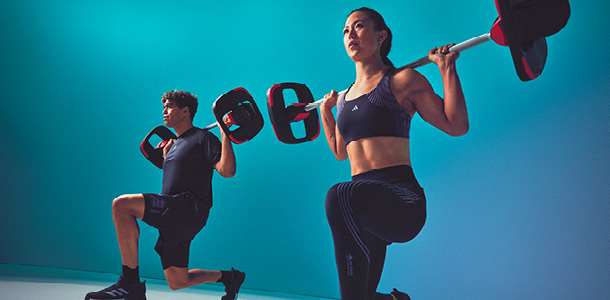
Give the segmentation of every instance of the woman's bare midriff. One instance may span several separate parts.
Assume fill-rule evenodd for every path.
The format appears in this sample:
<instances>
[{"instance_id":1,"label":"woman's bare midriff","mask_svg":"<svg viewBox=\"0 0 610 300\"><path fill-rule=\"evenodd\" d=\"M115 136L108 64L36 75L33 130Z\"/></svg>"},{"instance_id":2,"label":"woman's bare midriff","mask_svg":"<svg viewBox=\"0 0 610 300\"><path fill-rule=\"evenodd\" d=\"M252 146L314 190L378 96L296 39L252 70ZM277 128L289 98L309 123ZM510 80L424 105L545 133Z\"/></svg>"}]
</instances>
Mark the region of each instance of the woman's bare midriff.
<instances>
[{"instance_id":1,"label":"woman's bare midriff","mask_svg":"<svg viewBox=\"0 0 610 300\"><path fill-rule=\"evenodd\" d=\"M370 137L350 142L347 146L347 150L350 161L352 176L377 169L400 165L406 165L411 166L409 144L409 138L391 137Z\"/></svg>"}]
</instances>

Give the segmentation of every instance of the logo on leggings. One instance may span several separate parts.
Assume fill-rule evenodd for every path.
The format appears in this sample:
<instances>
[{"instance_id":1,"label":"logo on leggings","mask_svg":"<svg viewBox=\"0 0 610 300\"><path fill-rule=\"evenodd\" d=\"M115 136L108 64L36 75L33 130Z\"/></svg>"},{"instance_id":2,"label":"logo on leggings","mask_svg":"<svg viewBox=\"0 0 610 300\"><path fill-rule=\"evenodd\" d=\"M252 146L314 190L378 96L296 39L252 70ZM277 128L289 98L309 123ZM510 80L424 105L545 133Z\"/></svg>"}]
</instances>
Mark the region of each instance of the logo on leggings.
<instances>
[{"instance_id":1,"label":"logo on leggings","mask_svg":"<svg viewBox=\"0 0 610 300\"><path fill-rule=\"evenodd\" d=\"M346 255L347 269L347 276L351 276L350 277L354 275L353 268L353 257L351 253L347 253Z\"/></svg>"}]
</instances>

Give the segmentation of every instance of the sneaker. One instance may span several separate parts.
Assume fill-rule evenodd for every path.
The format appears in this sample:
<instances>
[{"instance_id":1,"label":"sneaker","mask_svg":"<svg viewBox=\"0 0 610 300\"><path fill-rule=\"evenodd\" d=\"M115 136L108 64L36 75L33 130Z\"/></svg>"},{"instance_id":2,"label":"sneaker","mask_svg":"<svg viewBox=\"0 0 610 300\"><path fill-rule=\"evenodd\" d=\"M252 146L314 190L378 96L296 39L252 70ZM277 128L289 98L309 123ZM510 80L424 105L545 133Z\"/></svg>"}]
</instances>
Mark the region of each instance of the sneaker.
<instances>
[{"instance_id":1,"label":"sneaker","mask_svg":"<svg viewBox=\"0 0 610 300\"><path fill-rule=\"evenodd\" d=\"M398 291L395 287L391 293L391 294L395 299L400 300L411 300L411 299L408 294Z\"/></svg>"},{"instance_id":2,"label":"sneaker","mask_svg":"<svg viewBox=\"0 0 610 300\"><path fill-rule=\"evenodd\" d=\"M230 272L231 272L232 281L223 283L225 285L225 289L226 295L222 296L221 300L233 300L237 299L238 294L240 287L244 281L245 279L245 273L234 269L233 267Z\"/></svg>"},{"instance_id":3,"label":"sneaker","mask_svg":"<svg viewBox=\"0 0 610 300\"><path fill-rule=\"evenodd\" d=\"M127 283L127 279L125 277L121 276L116 284L114 284L109 287L96 292L91 292L86 295L85 300L106 299L114 299L137 300L146 300L145 291L146 293L145 282L141 282L135 285L131 285Z\"/></svg>"}]
</instances>

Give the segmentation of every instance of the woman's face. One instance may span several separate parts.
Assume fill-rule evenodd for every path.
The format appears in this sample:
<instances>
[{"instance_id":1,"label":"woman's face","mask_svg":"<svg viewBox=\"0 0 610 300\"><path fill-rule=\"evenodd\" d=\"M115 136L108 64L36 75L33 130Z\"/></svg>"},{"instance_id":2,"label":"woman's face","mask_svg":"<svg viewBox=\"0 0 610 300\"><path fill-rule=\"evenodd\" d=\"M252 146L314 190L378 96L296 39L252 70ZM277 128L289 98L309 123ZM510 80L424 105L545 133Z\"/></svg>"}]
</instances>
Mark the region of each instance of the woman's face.
<instances>
[{"instance_id":1,"label":"woman's face","mask_svg":"<svg viewBox=\"0 0 610 300\"><path fill-rule=\"evenodd\" d=\"M376 55L378 55L380 46L387 34L383 31L375 31L375 26L373 22L366 13L360 11L356 11L349 16L346 21L343 33L344 35L344 44L347 54L355 61L361 60Z\"/></svg>"}]
</instances>

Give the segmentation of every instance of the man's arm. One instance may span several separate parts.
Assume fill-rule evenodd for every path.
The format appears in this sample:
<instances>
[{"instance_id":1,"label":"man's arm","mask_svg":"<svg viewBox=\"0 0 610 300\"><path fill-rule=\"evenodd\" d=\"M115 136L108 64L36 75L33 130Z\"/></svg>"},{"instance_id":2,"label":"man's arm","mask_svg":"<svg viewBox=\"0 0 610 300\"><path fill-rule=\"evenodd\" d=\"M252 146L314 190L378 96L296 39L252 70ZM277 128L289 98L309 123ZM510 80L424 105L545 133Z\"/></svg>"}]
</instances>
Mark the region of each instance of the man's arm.
<instances>
[{"instance_id":1,"label":"man's arm","mask_svg":"<svg viewBox=\"0 0 610 300\"><path fill-rule=\"evenodd\" d=\"M226 178L230 178L234 176L236 172L236 160L234 152L232 143L228 136L224 132L223 130L220 130L221 134L221 145L222 143L221 152L221 157L214 167L220 175ZM225 124L229 127L232 125L228 119L224 118Z\"/></svg>"}]
</instances>

